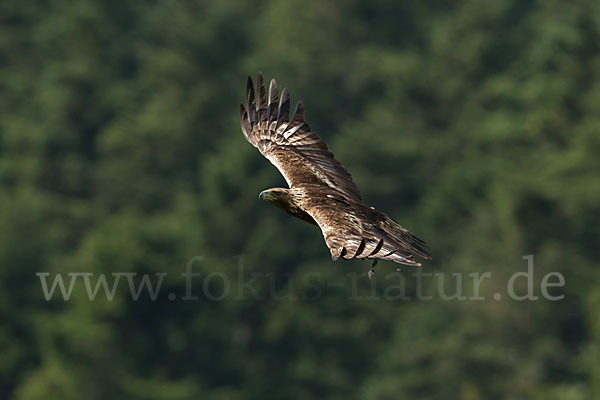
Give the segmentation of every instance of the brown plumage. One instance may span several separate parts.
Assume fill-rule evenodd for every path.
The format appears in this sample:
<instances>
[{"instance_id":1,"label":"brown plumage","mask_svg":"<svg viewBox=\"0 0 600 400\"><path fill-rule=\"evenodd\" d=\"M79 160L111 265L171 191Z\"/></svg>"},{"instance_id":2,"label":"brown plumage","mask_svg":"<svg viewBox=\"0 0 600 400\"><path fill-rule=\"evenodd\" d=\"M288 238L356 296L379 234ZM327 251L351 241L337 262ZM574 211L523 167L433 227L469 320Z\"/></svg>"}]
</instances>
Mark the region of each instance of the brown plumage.
<instances>
[{"instance_id":1,"label":"brown plumage","mask_svg":"<svg viewBox=\"0 0 600 400\"><path fill-rule=\"evenodd\" d=\"M271 202L288 213L320 227L333 259L368 258L374 261L368 277L370 277L377 259L389 260L406 265L421 265L413 259L415 254L429 260L424 242L386 215L363 203L360 193L349 172L336 160L325 142L311 129L304 119L304 104L299 100L290 118L290 99L287 89L283 89L280 98L275 80L271 80L267 94L263 81L263 76L259 73L257 81L256 96L252 80L248 78L245 104L240 107L241 126L245 138L279 169L290 188L273 188L261 192L259 198Z\"/></svg>"}]
</instances>

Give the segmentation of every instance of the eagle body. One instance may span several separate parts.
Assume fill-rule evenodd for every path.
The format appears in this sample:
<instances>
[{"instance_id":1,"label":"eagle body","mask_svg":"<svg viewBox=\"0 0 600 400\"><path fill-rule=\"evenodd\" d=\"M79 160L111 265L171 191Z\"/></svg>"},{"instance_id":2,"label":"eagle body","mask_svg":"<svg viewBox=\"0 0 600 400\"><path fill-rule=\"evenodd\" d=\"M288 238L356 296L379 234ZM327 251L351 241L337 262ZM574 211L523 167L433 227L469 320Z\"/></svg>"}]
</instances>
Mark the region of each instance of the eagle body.
<instances>
[{"instance_id":1,"label":"eagle body","mask_svg":"<svg viewBox=\"0 0 600 400\"><path fill-rule=\"evenodd\" d=\"M325 142L311 129L304 119L304 107L302 101L298 102L290 118L290 99L287 89L283 90L280 98L275 80L270 81L268 96L263 81L263 76L259 72L255 94L252 78L248 78L245 103L240 106L240 120L244 136L253 145L281 172L290 188L271 188L260 193L259 198L272 203L286 212L309 223L319 226L334 260L340 258L366 258L374 260L382 259L408 265L421 265L414 260L414 255L429 259L424 242L385 214L363 203L360 193L349 172L336 160Z\"/></svg>"}]
</instances>

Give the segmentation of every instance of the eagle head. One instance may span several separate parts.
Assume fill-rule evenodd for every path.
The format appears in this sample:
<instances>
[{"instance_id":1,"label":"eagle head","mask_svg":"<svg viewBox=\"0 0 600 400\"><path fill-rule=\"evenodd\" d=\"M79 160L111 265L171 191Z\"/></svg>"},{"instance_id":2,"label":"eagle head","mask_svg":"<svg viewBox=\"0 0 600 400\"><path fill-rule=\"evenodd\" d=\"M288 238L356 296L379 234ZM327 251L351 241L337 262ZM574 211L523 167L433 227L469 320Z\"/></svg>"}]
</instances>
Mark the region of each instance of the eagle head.
<instances>
[{"instance_id":1,"label":"eagle head","mask_svg":"<svg viewBox=\"0 0 600 400\"><path fill-rule=\"evenodd\" d=\"M281 207L281 206L290 202L290 197L289 190L284 188L273 188L262 191L259 195L259 199L272 203Z\"/></svg>"},{"instance_id":2,"label":"eagle head","mask_svg":"<svg viewBox=\"0 0 600 400\"><path fill-rule=\"evenodd\" d=\"M300 207L300 200L302 195L300 191L294 189L276 188L272 188L262 191L259 195L259 199L272 203L287 213L299 218L314 225L317 225L313 218Z\"/></svg>"}]
</instances>

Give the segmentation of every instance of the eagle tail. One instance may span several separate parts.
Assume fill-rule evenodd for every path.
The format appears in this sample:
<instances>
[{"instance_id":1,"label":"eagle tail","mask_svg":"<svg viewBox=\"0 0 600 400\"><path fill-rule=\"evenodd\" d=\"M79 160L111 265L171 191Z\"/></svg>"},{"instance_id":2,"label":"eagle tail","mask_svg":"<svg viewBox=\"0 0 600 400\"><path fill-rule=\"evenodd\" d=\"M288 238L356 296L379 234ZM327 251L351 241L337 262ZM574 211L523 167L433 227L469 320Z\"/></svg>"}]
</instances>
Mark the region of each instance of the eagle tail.
<instances>
[{"instance_id":1,"label":"eagle tail","mask_svg":"<svg viewBox=\"0 0 600 400\"><path fill-rule=\"evenodd\" d=\"M424 259L431 259L431 256L426 249L427 243L403 227L397 222L391 218L386 216L386 219L383 225L383 230L388 237L396 244L398 248L410 253L410 254L414 254Z\"/></svg>"}]
</instances>

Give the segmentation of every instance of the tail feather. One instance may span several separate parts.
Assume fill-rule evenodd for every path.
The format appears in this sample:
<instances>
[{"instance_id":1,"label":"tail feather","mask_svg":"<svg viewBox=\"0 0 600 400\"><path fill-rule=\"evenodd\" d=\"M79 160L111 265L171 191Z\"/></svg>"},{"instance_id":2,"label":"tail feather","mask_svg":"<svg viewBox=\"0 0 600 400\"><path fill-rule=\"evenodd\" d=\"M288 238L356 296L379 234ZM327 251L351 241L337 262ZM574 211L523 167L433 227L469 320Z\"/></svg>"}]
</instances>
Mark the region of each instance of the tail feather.
<instances>
[{"instance_id":1,"label":"tail feather","mask_svg":"<svg viewBox=\"0 0 600 400\"><path fill-rule=\"evenodd\" d=\"M400 248L404 248L413 253L425 259L432 259L426 248L427 244L421 239L403 227L391 218L387 217L382 229Z\"/></svg>"}]
</instances>

